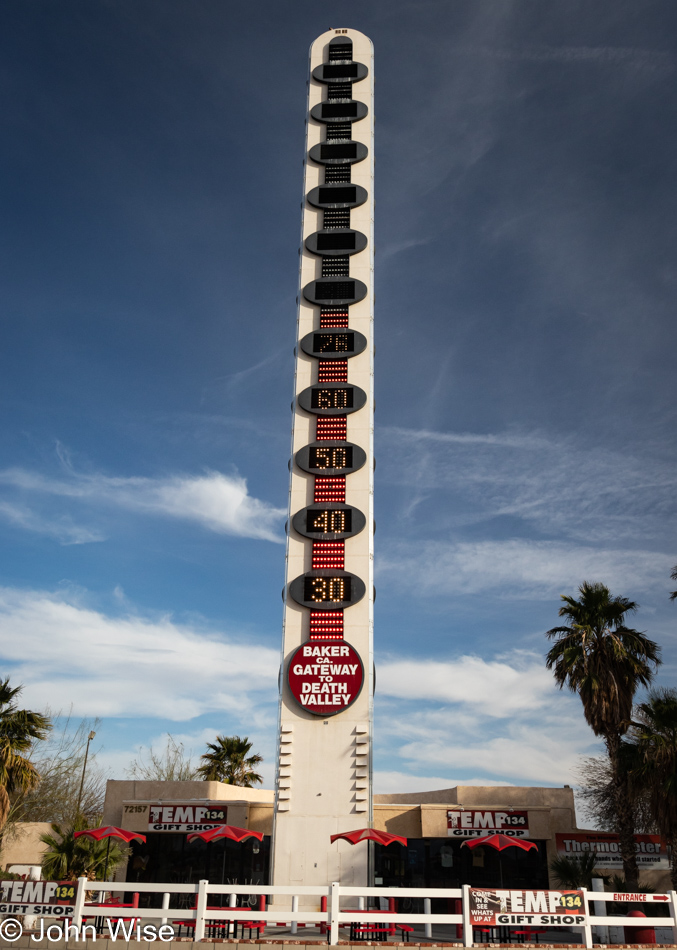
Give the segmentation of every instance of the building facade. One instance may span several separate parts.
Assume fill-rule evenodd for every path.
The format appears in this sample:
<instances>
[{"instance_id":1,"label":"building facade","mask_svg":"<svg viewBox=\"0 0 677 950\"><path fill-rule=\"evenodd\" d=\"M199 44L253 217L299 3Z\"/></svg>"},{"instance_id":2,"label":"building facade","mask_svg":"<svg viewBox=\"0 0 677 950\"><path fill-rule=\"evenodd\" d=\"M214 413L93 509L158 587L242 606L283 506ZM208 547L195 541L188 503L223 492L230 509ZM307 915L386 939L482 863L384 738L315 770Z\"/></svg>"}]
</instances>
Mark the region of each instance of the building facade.
<instances>
[{"instance_id":1,"label":"building facade","mask_svg":"<svg viewBox=\"0 0 677 950\"><path fill-rule=\"evenodd\" d=\"M577 854L594 849L602 872L622 874L617 836L577 828L573 790L565 788L459 786L435 791L374 796L374 828L407 837L407 845L374 846L374 883L386 886L455 887L465 883L478 887L547 888L550 862L559 854ZM143 832L147 844L135 844L127 867L120 869L119 879L135 882L196 882L205 877L213 883L268 883L272 864L271 845L275 807L275 792L206 782L163 783L159 782L108 781L103 823ZM666 844L654 835L636 836L641 880L658 891L669 889L669 868ZM264 841L187 842L187 836L197 825L224 822L264 833ZM499 854L486 846L472 851L463 842L497 830L535 842L537 850L510 849ZM351 848L353 854L365 853L368 847L363 843Z\"/></svg>"},{"instance_id":2,"label":"building facade","mask_svg":"<svg viewBox=\"0 0 677 950\"><path fill-rule=\"evenodd\" d=\"M367 883L367 854L330 843L331 834L367 826L372 821L371 767L373 663L373 56L371 41L356 30L336 29L321 35L311 46L301 242L282 654L278 757L272 851L272 883L281 884L326 882Z\"/></svg>"}]
</instances>

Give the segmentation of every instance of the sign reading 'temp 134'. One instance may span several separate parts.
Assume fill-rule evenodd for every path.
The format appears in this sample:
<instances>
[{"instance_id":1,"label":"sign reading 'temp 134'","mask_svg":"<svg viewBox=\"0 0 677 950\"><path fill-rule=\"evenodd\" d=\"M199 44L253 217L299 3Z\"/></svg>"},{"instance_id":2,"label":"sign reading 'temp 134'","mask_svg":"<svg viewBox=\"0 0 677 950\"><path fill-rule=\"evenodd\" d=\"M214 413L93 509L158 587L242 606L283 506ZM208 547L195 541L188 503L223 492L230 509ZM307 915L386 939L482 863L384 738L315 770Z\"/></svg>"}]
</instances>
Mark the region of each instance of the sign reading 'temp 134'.
<instances>
[{"instance_id":1,"label":"sign reading 'temp 134'","mask_svg":"<svg viewBox=\"0 0 677 950\"><path fill-rule=\"evenodd\" d=\"M459 809L447 811L447 834L452 837L463 838L474 838L483 837L494 832L498 832L513 837L529 837L528 811L506 810L485 810Z\"/></svg>"}]
</instances>

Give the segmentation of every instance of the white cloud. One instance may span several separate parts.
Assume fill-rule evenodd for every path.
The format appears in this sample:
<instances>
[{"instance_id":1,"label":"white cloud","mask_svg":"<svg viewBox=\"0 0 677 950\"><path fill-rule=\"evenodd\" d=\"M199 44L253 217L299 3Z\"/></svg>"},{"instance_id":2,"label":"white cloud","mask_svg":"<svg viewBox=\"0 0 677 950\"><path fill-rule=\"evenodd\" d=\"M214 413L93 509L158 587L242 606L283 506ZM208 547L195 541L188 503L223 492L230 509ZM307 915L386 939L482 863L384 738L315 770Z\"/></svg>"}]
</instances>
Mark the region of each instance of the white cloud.
<instances>
[{"instance_id":1,"label":"white cloud","mask_svg":"<svg viewBox=\"0 0 677 950\"><path fill-rule=\"evenodd\" d=\"M83 504L112 506L151 515L189 520L217 533L282 542L281 522L286 512L249 495L246 479L236 474L227 475L211 470L200 476L178 475L157 479L137 477L123 478L108 477L100 474L82 475L67 466L67 475L61 479L45 477L39 474L16 468L0 472L0 483L26 494L47 495L76 500ZM82 540L99 540L95 531L87 538L87 529L78 529ZM10 516L9 512L0 509L0 515ZM15 516L14 523L22 523Z\"/></svg>"},{"instance_id":2,"label":"white cloud","mask_svg":"<svg viewBox=\"0 0 677 950\"><path fill-rule=\"evenodd\" d=\"M376 717L376 762L402 762L403 769L385 770L384 791L427 790L462 784L523 784L538 785L573 784L580 755L595 752L600 744L585 722L579 698L558 689L541 656L523 651L490 661L468 655L442 661L399 657L377 666Z\"/></svg>"},{"instance_id":3,"label":"white cloud","mask_svg":"<svg viewBox=\"0 0 677 950\"><path fill-rule=\"evenodd\" d=\"M4 659L15 667L12 677L25 684L25 700L35 707L68 708L72 702L74 716L155 717L182 722L211 711L228 712L234 719L250 723L255 706L276 702L279 651L229 635L176 623L169 617L152 620L138 616L110 617L84 604L78 595L8 589L0 589L0 631Z\"/></svg>"},{"instance_id":4,"label":"white cloud","mask_svg":"<svg viewBox=\"0 0 677 950\"><path fill-rule=\"evenodd\" d=\"M487 716L504 718L520 710L533 710L542 706L555 691L551 674L545 669L543 659L532 654L525 654L519 667L500 660L488 661L476 656L463 656L451 661L401 659L378 664L378 694L411 700L467 704L471 707L480 706Z\"/></svg>"},{"instance_id":5,"label":"white cloud","mask_svg":"<svg viewBox=\"0 0 677 950\"><path fill-rule=\"evenodd\" d=\"M402 762L408 776L418 772L422 775L449 776L440 783L435 779L436 787L449 787L454 784L494 784L498 783L540 785L573 784L580 755L599 751L599 742L585 723L578 699L557 691L553 686L552 691L539 706L508 711L502 718L496 714L499 706L489 687L478 691L479 699L485 698L486 708L476 701L469 710L465 700L443 705L422 699L393 701L377 705L377 758L383 761L392 757ZM409 787L416 791L416 783L412 780ZM526 681L523 689L530 689Z\"/></svg>"},{"instance_id":6,"label":"white cloud","mask_svg":"<svg viewBox=\"0 0 677 950\"><path fill-rule=\"evenodd\" d=\"M457 594L472 594L489 590L500 592L504 598L546 598L576 587L584 580L603 582L613 589L632 591L666 584L675 557L644 550L615 550L551 541L507 540L502 541L460 542L425 541L389 545L376 562L378 580L399 587L406 582L409 591L420 596L448 597Z\"/></svg>"}]
</instances>

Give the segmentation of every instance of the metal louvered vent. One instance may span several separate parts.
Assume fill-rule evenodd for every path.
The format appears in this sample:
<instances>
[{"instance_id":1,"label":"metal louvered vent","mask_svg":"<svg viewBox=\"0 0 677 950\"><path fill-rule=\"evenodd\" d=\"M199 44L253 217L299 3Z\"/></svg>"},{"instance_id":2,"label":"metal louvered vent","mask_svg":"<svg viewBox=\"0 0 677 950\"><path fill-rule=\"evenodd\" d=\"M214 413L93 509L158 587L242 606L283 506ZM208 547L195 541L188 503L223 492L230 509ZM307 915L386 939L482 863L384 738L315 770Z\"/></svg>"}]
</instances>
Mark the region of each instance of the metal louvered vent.
<instances>
[{"instance_id":1,"label":"metal louvered vent","mask_svg":"<svg viewBox=\"0 0 677 950\"><path fill-rule=\"evenodd\" d=\"M327 125L326 141L349 140L351 139L351 123L347 122L345 123L333 123Z\"/></svg>"},{"instance_id":2,"label":"metal louvered vent","mask_svg":"<svg viewBox=\"0 0 677 950\"><path fill-rule=\"evenodd\" d=\"M329 85L327 98L331 100L342 99L352 100L352 83L337 83L339 82Z\"/></svg>"},{"instance_id":3,"label":"metal louvered vent","mask_svg":"<svg viewBox=\"0 0 677 950\"><path fill-rule=\"evenodd\" d=\"M329 166L325 166L325 184L334 183L351 183L351 166L347 164L345 165Z\"/></svg>"},{"instance_id":4,"label":"metal louvered vent","mask_svg":"<svg viewBox=\"0 0 677 950\"><path fill-rule=\"evenodd\" d=\"M340 257L322 258L322 268L321 277L334 277L336 276L345 277L349 276L349 258L348 255Z\"/></svg>"},{"instance_id":5,"label":"metal louvered vent","mask_svg":"<svg viewBox=\"0 0 677 950\"><path fill-rule=\"evenodd\" d=\"M350 209L324 209L324 218L323 229L350 228Z\"/></svg>"}]
</instances>

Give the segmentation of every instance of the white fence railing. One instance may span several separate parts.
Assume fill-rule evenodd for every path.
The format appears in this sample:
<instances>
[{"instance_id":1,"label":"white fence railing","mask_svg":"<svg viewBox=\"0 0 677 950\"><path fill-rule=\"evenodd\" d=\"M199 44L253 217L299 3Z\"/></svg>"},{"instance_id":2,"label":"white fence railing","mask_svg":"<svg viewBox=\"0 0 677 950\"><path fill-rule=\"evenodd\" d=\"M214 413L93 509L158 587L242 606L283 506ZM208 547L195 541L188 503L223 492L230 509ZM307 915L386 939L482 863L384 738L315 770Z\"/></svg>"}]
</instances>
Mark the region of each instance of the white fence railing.
<instances>
[{"instance_id":1,"label":"white fence railing","mask_svg":"<svg viewBox=\"0 0 677 950\"><path fill-rule=\"evenodd\" d=\"M489 927L472 920L470 888L407 888L344 886L337 883L310 886L216 885L203 880L196 884L155 884L124 882L93 882L80 877L70 925L81 932L84 918L115 921L139 918L165 925L172 919L191 923L195 941L204 940L207 927L219 921L262 921L269 925L290 924L294 933L299 923L319 927L331 946L339 942L339 928L382 920L395 926L422 924L427 938L431 937L433 925L458 925L457 934L446 935L445 940L457 940L467 947L473 946L475 930L494 931L505 928L530 932L550 928L574 930L581 934L583 945L593 947L593 927L670 928L672 943L677 943L677 893L672 891L663 894L633 895L582 890L584 906L569 914L498 912ZM598 913L598 903L626 903L630 901L665 904L665 917L606 916ZM140 907L136 905L86 902L87 892L116 892L163 895L161 908ZM405 911L398 908L396 912L367 910L364 905L369 898L395 899L401 908L403 899L422 899L424 913ZM456 913L432 913L431 901L439 898L456 901ZM259 909L241 908L234 914L238 894L259 897ZM210 898L222 898L228 895L228 907L210 906ZM299 908L299 897L312 899L315 909ZM192 906L172 906L172 895L180 896ZM343 898L357 900L358 907L340 907ZM265 909L265 898L283 898ZM558 892L533 891L536 898ZM502 890L498 894L519 895L525 892ZM135 933L126 939L135 939Z\"/></svg>"}]
</instances>

